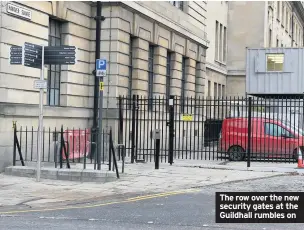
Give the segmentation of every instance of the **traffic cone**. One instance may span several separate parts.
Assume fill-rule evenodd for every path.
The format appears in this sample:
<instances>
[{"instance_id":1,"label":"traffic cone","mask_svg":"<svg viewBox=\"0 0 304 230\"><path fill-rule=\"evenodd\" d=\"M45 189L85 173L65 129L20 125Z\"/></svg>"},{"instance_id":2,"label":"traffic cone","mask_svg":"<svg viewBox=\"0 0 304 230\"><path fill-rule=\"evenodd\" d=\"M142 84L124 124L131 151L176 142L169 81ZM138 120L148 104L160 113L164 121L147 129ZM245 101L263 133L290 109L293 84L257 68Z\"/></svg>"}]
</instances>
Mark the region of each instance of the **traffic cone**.
<instances>
[{"instance_id":1,"label":"traffic cone","mask_svg":"<svg viewBox=\"0 0 304 230\"><path fill-rule=\"evenodd\" d=\"M302 152L300 148L299 147L298 156L298 168L304 168L302 157Z\"/></svg>"}]
</instances>

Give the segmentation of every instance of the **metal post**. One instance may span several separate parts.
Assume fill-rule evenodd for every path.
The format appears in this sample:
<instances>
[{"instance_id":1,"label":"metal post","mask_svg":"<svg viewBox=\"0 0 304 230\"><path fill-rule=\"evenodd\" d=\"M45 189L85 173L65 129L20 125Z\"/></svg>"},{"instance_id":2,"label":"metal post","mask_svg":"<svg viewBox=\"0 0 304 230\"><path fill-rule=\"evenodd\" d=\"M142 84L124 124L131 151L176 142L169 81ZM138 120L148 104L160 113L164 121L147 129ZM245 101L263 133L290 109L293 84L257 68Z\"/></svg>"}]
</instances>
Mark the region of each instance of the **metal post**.
<instances>
[{"instance_id":1,"label":"metal post","mask_svg":"<svg viewBox=\"0 0 304 230\"><path fill-rule=\"evenodd\" d=\"M173 163L173 154L174 136L174 96L170 96L169 103L169 162L171 166Z\"/></svg>"},{"instance_id":2,"label":"metal post","mask_svg":"<svg viewBox=\"0 0 304 230\"><path fill-rule=\"evenodd\" d=\"M16 155L17 141L17 130L15 125L14 128L14 142L13 157L13 166L16 166Z\"/></svg>"},{"instance_id":3,"label":"metal post","mask_svg":"<svg viewBox=\"0 0 304 230\"><path fill-rule=\"evenodd\" d=\"M252 97L249 97L248 110L248 142L247 146L248 144L247 153L247 166L249 169L250 165L251 151L251 117L252 101Z\"/></svg>"},{"instance_id":4,"label":"metal post","mask_svg":"<svg viewBox=\"0 0 304 230\"><path fill-rule=\"evenodd\" d=\"M155 169L159 169L159 165L160 149L160 130L155 130L154 136L155 142Z\"/></svg>"},{"instance_id":5,"label":"metal post","mask_svg":"<svg viewBox=\"0 0 304 230\"><path fill-rule=\"evenodd\" d=\"M91 154L91 160L92 158L96 159L95 154L97 154L98 147L95 142L99 143L101 138L101 135L99 135L100 131L98 131L98 106L99 88L100 80L96 75L96 70L95 68L92 72L95 78L94 91L94 106L93 125L92 130L93 136L92 134ZM94 18L96 21L96 39L95 58L96 60L100 58L100 50L101 30L101 21L105 20L105 19L101 14L101 2L97 0L97 8L96 17ZM99 148L100 152L101 148ZM98 166L99 168L99 163Z\"/></svg>"},{"instance_id":6,"label":"metal post","mask_svg":"<svg viewBox=\"0 0 304 230\"><path fill-rule=\"evenodd\" d=\"M135 114L136 106L136 95L133 95L132 106L132 126L131 143L131 163L134 163L135 153L135 121L136 123L135 118L136 112Z\"/></svg>"},{"instance_id":7,"label":"metal post","mask_svg":"<svg viewBox=\"0 0 304 230\"><path fill-rule=\"evenodd\" d=\"M40 92L39 107L40 111L39 116L39 120L38 145L37 164L37 170L36 179L38 183L40 181L41 167L41 156L43 149L42 134L43 136L43 105L44 89L42 88L40 88ZM42 62L41 71L40 80L44 81L44 45L42 45Z\"/></svg>"}]
</instances>

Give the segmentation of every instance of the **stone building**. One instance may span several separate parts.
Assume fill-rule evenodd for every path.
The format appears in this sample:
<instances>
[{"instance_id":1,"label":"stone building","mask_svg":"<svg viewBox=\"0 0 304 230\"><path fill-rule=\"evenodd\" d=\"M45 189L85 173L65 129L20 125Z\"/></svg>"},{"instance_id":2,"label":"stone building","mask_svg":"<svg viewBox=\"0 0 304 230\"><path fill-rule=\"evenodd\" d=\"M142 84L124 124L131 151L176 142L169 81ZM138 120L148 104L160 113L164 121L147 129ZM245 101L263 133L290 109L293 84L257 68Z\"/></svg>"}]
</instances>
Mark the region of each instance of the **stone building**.
<instances>
[{"instance_id":1,"label":"stone building","mask_svg":"<svg viewBox=\"0 0 304 230\"><path fill-rule=\"evenodd\" d=\"M232 1L228 3L228 29L227 40L228 44L227 61L226 70L227 68L227 90L226 92L228 96L246 96L245 87L246 47L252 48L265 47L303 47L304 9L302 2L298 1Z\"/></svg>"},{"instance_id":2,"label":"stone building","mask_svg":"<svg viewBox=\"0 0 304 230\"><path fill-rule=\"evenodd\" d=\"M208 39L210 40L209 47L207 50L206 61L206 69L205 92L205 96L213 98L222 97L226 96L226 91L227 83L226 79L227 73L227 46L228 48L227 39L228 17L228 6L231 2L223 1L210 1L207 5L207 29Z\"/></svg>"},{"instance_id":3,"label":"stone building","mask_svg":"<svg viewBox=\"0 0 304 230\"><path fill-rule=\"evenodd\" d=\"M13 139L13 125L15 121L18 128L26 126L37 128L39 110L38 106L39 98L39 91L33 88L34 80L40 78L40 70L19 65L9 65L9 48L13 45L21 46L26 42L42 45L71 45L77 47L77 64L66 66L45 66L45 77L48 81L48 87L44 95L44 127L59 128L62 124L66 127L87 128L92 126L94 93L94 77L92 73L95 67L95 28L96 2L62 1L13 2L1 1L0 30L1 57L0 68L0 170L11 163ZM147 97L175 95L182 96L204 96L204 91L206 68L206 51L208 44L206 27L207 5L206 1L192 2L169 1L157 2L106 2L102 4L102 15L106 18L101 25L101 58L106 58L108 62L108 74L104 81L105 85L104 96L104 108L108 116L117 112L117 96L122 95L140 94ZM15 10L9 9L10 4ZM21 14L22 9L27 14ZM106 122L106 126L111 124Z\"/></svg>"}]
</instances>

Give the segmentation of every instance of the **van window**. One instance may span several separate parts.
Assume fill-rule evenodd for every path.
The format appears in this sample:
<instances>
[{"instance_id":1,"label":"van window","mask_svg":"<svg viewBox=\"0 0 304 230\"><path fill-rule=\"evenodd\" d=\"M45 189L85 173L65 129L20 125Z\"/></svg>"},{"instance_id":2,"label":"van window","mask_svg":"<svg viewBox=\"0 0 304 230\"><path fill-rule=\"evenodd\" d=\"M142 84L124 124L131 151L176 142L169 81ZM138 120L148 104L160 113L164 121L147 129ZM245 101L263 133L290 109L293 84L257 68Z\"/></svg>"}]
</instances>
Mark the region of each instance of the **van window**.
<instances>
[{"instance_id":1,"label":"van window","mask_svg":"<svg viewBox=\"0 0 304 230\"><path fill-rule=\"evenodd\" d=\"M265 129L265 134L271 136L279 137L283 135L282 134L289 136L292 136L292 134L288 131L282 127L278 125L271 123L265 123L264 127Z\"/></svg>"}]
</instances>

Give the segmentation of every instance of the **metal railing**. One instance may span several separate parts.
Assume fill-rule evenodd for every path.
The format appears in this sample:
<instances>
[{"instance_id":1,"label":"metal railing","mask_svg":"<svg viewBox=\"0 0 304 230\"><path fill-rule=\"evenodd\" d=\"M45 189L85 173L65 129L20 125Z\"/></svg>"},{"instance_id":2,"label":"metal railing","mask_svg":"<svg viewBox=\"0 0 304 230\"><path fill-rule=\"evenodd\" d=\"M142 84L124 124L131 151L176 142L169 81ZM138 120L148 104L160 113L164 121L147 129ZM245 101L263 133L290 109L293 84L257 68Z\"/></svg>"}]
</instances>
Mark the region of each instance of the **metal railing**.
<instances>
[{"instance_id":1,"label":"metal railing","mask_svg":"<svg viewBox=\"0 0 304 230\"><path fill-rule=\"evenodd\" d=\"M155 149L155 143L151 134L156 130L160 130L160 162L170 162L170 152L174 159L205 160L255 160L267 162L294 162L297 158L297 148L304 146L303 118L304 98L278 98L266 99L247 97L206 98L200 97L193 98L189 97L182 101L179 97L174 97L172 106L169 102L169 98L157 97L150 99L136 95L132 97L119 97L119 133L123 134L122 142L126 149L126 156L131 157L131 162L154 161ZM270 123L271 131L266 130ZM173 139L173 145L169 144Z\"/></svg>"},{"instance_id":2,"label":"metal railing","mask_svg":"<svg viewBox=\"0 0 304 230\"><path fill-rule=\"evenodd\" d=\"M43 129L43 148L41 160L45 167L87 169L102 170L101 165L109 165L109 170L111 170L111 163L113 163L113 170L116 170L117 178L119 178L118 166L117 161L112 134L112 129L107 133L104 129L101 134L91 129L64 129L62 126L61 129L52 128ZM16 166L20 161L23 167L37 161L38 145L38 129L34 129L34 127L20 127L18 130L16 126L14 128L14 140L13 165ZM94 138L102 142L101 149L98 149L97 144L90 141ZM124 147L120 145L119 153L124 152ZM124 167L124 161L121 166Z\"/></svg>"}]
</instances>

